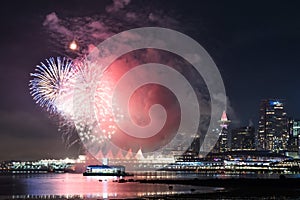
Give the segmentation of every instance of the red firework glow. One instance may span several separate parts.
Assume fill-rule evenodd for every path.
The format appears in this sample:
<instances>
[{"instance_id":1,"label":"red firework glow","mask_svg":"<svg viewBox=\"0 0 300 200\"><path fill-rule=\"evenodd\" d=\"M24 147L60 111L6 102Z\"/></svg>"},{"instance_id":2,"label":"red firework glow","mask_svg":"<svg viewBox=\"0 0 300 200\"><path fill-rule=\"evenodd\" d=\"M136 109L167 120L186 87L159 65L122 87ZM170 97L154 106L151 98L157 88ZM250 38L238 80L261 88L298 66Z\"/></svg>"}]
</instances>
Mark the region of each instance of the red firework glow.
<instances>
[{"instance_id":1,"label":"red firework glow","mask_svg":"<svg viewBox=\"0 0 300 200\"><path fill-rule=\"evenodd\" d=\"M136 137L131 136L119 129L117 129L116 133L112 136L111 141L117 146L126 151L130 149L135 153L140 149L141 149L143 153L152 152L164 146L172 140L178 129L180 122L180 116L181 116L179 103L176 98L176 97L170 90L163 86L155 84L147 84L137 89L130 98L128 108L132 122L141 127L147 126L150 123L149 110L153 104L159 104L163 106L167 113L167 118L166 122L160 131L155 134L154 136L146 138L141 138L138 133L134 133L138 136ZM157 52L153 50L147 51L133 52L133 54L127 54L121 57L110 65L106 74L109 76L113 83L114 86L122 76L131 69L137 66L145 63L158 62L161 58L157 56ZM145 77L149 74L146 70L136 75L140 77ZM131 80L130 84L134 84L135 80Z\"/></svg>"}]
</instances>

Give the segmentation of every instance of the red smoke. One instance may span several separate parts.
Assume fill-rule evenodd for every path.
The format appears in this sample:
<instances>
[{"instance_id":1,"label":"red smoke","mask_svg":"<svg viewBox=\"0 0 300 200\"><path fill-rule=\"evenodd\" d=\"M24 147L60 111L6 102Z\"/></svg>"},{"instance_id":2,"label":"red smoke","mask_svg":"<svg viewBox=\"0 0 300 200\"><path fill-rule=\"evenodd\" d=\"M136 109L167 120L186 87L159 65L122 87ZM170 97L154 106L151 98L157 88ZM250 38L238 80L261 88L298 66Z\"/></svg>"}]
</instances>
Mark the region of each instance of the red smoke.
<instances>
[{"instance_id":1,"label":"red smoke","mask_svg":"<svg viewBox=\"0 0 300 200\"><path fill-rule=\"evenodd\" d=\"M138 126L145 126L150 123L149 110L153 104L160 104L165 108L167 115L166 123L159 133L149 138L139 138L130 136L119 129L112 137L112 142L119 147L126 151L131 148L135 153L141 148L143 152L151 152L159 149L169 143L176 134L180 123L180 117L181 115L179 103L174 95L170 90L163 86L155 84L148 84L139 88L134 92L129 101L129 109L131 118ZM139 65L147 63L163 63L157 50L141 50L133 52L124 55L110 65L107 71L107 75L114 85L127 71ZM147 76L147 71L143 71L136 75L142 77ZM134 79L133 81L129 84L134 84Z\"/></svg>"}]
</instances>

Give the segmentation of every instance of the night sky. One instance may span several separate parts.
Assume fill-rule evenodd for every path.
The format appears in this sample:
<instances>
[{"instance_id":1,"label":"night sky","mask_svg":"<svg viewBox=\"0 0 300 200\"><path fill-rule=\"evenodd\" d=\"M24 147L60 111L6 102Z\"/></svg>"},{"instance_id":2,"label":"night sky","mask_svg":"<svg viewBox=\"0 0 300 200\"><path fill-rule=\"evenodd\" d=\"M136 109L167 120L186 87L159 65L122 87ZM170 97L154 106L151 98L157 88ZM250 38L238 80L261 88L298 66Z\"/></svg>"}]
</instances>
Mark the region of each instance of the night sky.
<instances>
[{"instance_id":1,"label":"night sky","mask_svg":"<svg viewBox=\"0 0 300 200\"><path fill-rule=\"evenodd\" d=\"M60 40L60 36L55 40L55 35L44 23L47 15L54 12L61 19L101 15L110 18L119 17L133 11L147 13L155 13L164 19L157 19L156 25L168 27L183 32L200 43L211 56L221 72L230 104L230 111L227 116L233 121L234 126L247 125L250 119L257 125L259 101L264 98L276 98L285 99L288 116L300 119L299 99L300 95L299 89L300 81L300 15L299 8L300 4L295 1L241 1L163 1L159 0L149 1L133 0L126 5L119 7L111 1L107 0L89 1L57 1L53 0L39 1L3 1L0 7L0 25L1 29L0 40L0 89L1 93L0 104L0 160L21 159L56 158L77 156L78 146L67 148L63 142L55 120L49 118L48 114L36 105L29 93L28 85L30 78L29 73L33 71L35 66L48 57L69 54L64 49L64 40ZM128 19L122 30L145 25L149 25L146 21L132 25ZM160 20L169 23L159 23Z\"/></svg>"}]
</instances>

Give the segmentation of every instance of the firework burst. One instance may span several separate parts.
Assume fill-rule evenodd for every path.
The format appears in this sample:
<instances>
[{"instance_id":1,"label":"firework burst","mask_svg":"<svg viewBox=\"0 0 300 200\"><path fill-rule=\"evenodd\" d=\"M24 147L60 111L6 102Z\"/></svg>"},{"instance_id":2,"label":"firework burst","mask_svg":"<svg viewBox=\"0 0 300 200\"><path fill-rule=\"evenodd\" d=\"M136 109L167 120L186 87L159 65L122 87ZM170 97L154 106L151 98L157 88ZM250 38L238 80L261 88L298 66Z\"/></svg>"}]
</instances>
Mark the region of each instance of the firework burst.
<instances>
[{"instance_id":1,"label":"firework burst","mask_svg":"<svg viewBox=\"0 0 300 200\"><path fill-rule=\"evenodd\" d=\"M37 104L46 109L48 112L58 114L64 123L60 123L61 128L62 127L70 126L70 130L75 125L77 132L84 143L89 142L98 142L100 143L107 139L110 139L116 130L115 122L113 117L112 100L112 91L108 79L104 78L104 74L103 67L85 58L80 60L73 60L57 57L59 58L51 58L46 60L46 64L42 63L36 67L35 72L30 74L33 78L29 83L30 89L30 93ZM68 138L68 136L63 132L64 137Z\"/></svg>"},{"instance_id":2,"label":"firework burst","mask_svg":"<svg viewBox=\"0 0 300 200\"><path fill-rule=\"evenodd\" d=\"M46 64L41 62L40 65L36 65L35 73L30 74L33 78L29 84L30 89L30 93L37 104L44 108L51 113L59 113L64 112L65 115L67 110L64 105L68 105L72 91L71 87L74 74L74 65L72 64L72 60L64 57L63 58L57 57L56 59L54 58L46 59Z\"/></svg>"},{"instance_id":3,"label":"firework burst","mask_svg":"<svg viewBox=\"0 0 300 200\"><path fill-rule=\"evenodd\" d=\"M106 139L110 139L112 135L116 130L115 122L113 117L112 100L112 91L109 80L105 78L105 73L102 66L90 61L86 59L82 59L84 60L76 62L78 66L77 68L76 83L74 87L74 114L75 112L74 120L77 127L78 132L82 140L86 140L94 142L97 141L101 142Z\"/></svg>"}]
</instances>

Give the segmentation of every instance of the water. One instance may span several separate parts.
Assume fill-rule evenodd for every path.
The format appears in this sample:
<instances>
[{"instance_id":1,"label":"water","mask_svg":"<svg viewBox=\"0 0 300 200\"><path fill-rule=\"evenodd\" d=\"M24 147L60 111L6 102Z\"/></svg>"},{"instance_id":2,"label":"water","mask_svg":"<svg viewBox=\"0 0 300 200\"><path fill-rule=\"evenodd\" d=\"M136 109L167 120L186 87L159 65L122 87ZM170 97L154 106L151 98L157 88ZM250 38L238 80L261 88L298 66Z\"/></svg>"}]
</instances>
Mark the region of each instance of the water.
<instances>
[{"instance_id":1,"label":"water","mask_svg":"<svg viewBox=\"0 0 300 200\"><path fill-rule=\"evenodd\" d=\"M267 199L271 198L276 199L300 199L300 190L293 188L296 190L280 191L257 191L247 190L227 189L215 187L208 187L185 185L151 184L135 182L131 182L119 183L120 178L103 176L86 177L81 174L72 174L67 173L57 174L50 173L46 174L35 174L13 175L0 175L0 199L89 199L116 199L139 198L145 198L164 197L168 196L168 199L177 199L176 195L188 197L188 199L213 199L217 198L226 199ZM143 180L144 179L170 179L179 181L182 179L197 179L201 180L211 178L225 179L230 178L261 178L268 179L279 178L279 174L246 174L242 175L226 174L203 174L187 173L165 172L156 171L158 172L148 172L138 173L133 177L126 177L125 179ZM300 178L299 174L286 175L287 178Z\"/></svg>"},{"instance_id":2,"label":"water","mask_svg":"<svg viewBox=\"0 0 300 200\"><path fill-rule=\"evenodd\" d=\"M128 198L143 197L160 196L180 194L203 193L212 193L221 188L204 187L183 185L152 184L146 184L135 182L118 183L118 177L86 177L81 174L74 174L64 173L62 174L46 174L24 175L7 175L0 176L0 198L43 198L47 199L70 198L89 198L93 199ZM137 177L126 177L126 179L135 178Z\"/></svg>"}]
</instances>

